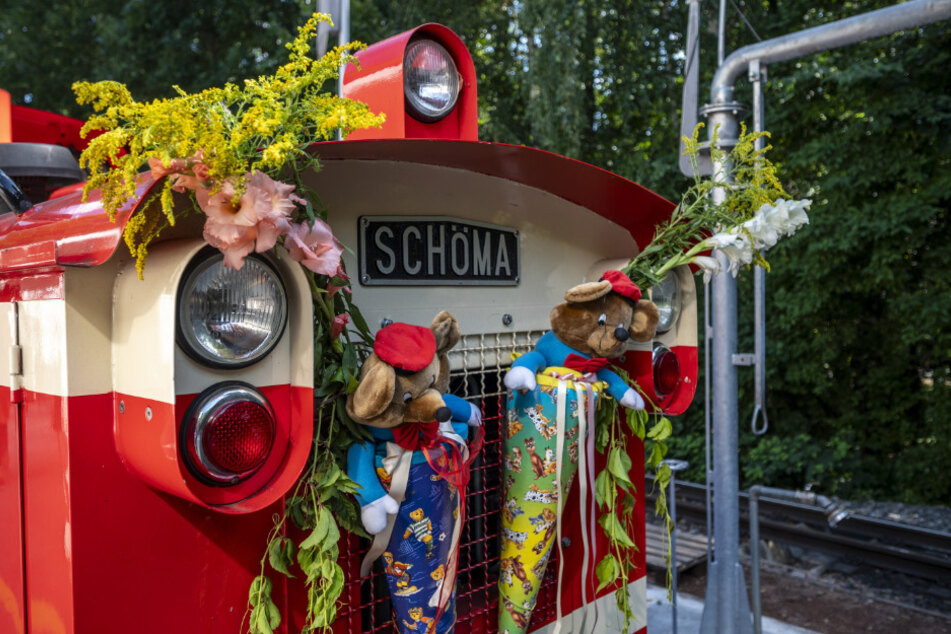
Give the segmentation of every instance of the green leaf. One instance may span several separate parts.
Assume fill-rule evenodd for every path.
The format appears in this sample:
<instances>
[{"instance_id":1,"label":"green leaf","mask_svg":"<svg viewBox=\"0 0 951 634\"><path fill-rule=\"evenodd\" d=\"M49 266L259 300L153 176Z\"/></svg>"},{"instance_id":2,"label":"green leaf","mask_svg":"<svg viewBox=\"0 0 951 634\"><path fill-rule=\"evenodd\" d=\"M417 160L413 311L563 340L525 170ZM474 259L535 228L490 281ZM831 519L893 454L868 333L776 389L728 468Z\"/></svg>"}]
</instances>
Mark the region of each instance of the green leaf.
<instances>
[{"instance_id":1,"label":"green leaf","mask_svg":"<svg viewBox=\"0 0 951 634\"><path fill-rule=\"evenodd\" d=\"M617 489L609 471L603 469L596 478L595 483L596 502L609 511L613 510L615 504L617 493Z\"/></svg>"},{"instance_id":2,"label":"green leaf","mask_svg":"<svg viewBox=\"0 0 951 634\"><path fill-rule=\"evenodd\" d=\"M330 525L334 523L329 511L325 507L321 506L318 512L317 519L315 527L308 536L300 545L301 550L309 550L319 548L321 544L326 537L330 527Z\"/></svg>"},{"instance_id":3,"label":"green leaf","mask_svg":"<svg viewBox=\"0 0 951 634\"><path fill-rule=\"evenodd\" d=\"M611 449L608 456L607 467L611 474L621 487L632 485L629 475L632 464L630 458L621 446L616 446Z\"/></svg>"},{"instance_id":4,"label":"green leaf","mask_svg":"<svg viewBox=\"0 0 951 634\"><path fill-rule=\"evenodd\" d=\"M599 517L598 522L604 531L606 535L610 540L628 548L636 548L635 544L627 534L623 527L616 516L612 514L604 514Z\"/></svg>"},{"instance_id":5,"label":"green leaf","mask_svg":"<svg viewBox=\"0 0 951 634\"><path fill-rule=\"evenodd\" d=\"M284 558L283 543L287 538L281 537L271 541L268 548L268 559L269 563L273 569L288 577L293 577L293 574L289 571L288 566Z\"/></svg>"},{"instance_id":6,"label":"green leaf","mask_svg":"<svg viewBox=\"0 0 951 634\"><path fill-rule=\"evenodd\" d=\"M274 602L269 600L266 607L269 625L272 630L277 629L280 625L282 619L279 608Z\"/></svg>"},{"instance_id":7,"label":"green leaf","mask_svg":"<svg viewBox=\"0 0 951 634\"><path fill-rule=\"evenodd\" d=\"M273 634L273 629L270 624L270 619L268 613L268 611L264 605L252 611L252 621L255 633L266 634Z\"/></svg>"},{"instance_id":8,"label":"green leaf","mask_svg":"<svg viewBox=\"0 0 951 634\"><path fill-rule=\"evenodd\" d=\"M672 434L672 425L670 420L665 417L661 417L652 427L646 436L658 442L661 442L667 439Z\"/></svg>"},{"instance_id":9,"label":"green leaf","mask_svg":"<svg viewBox=\"0 0 951 634\"><path fill-rule=\"evenodd\" d=\"M616 582L620 575L620 569L617 561L613 554L608 554L596 565L596 576L600 583L596 590L599 592L604 588L611 585Z\"/></svg>"}]
</instances>

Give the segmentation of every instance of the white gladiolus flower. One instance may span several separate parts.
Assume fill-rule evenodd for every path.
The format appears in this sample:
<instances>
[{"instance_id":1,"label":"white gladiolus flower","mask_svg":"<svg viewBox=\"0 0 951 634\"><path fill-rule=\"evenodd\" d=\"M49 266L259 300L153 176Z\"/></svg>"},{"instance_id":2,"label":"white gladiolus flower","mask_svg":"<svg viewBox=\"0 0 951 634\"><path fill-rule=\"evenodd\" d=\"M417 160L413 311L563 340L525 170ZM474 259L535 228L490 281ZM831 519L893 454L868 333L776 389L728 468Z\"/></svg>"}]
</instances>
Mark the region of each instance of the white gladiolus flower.
<instances>
[{"instance_id":1,"label":"white gladiolus flower","mask_svg":"<svg viewBox=\"0 0 951 634\"><path fill-rule=\"evenodd\" d=\"M806 210L811 204L811 200L807 199L792 201L780 199L774 205L764 204L756 213L756 217L761 217L781 235L786 236L792 235L803 225L809 222Z\"/></svg>"},{"instance_id":2,"label":"white gladiolus flower","mask_svg":"<svg viewBox=\"0 0 951 634\"><path fill-rule=\"evenodd\" d=\"M767 249L775 245L780 236L780 231L777 227L770 223L768 214L762 213L764 207L761 207L754 217L742 224L742 228L749 232L753 240L753 248L760 250Z\"/></svg>"},{"instance_id":3,"label":"white gladiolus flower","mask_svg":"<svg viewBox=\"0 0 951 634\"><path fill-rule=\"evenodd\" d=\"M730 272L735 278L738 274L740 264L751 264L753 256L753 245L748 236L740 231L737 226L729 231L715 234L705 241L707 245L723 252L730 261Z\"/></svg>"},{"instance_id":4,"label":"white gladiolus flower","mask_svg":"<svg viewBox=\"0 0 951 634\"><path fill-rule=\"evenodd\" d=\"M713 275L719 273L720 267L715 258L708 256L695 256L692 262L704 271L703 275L704 283L708 283L712 278Z\"/></svg>"}]
</instances>

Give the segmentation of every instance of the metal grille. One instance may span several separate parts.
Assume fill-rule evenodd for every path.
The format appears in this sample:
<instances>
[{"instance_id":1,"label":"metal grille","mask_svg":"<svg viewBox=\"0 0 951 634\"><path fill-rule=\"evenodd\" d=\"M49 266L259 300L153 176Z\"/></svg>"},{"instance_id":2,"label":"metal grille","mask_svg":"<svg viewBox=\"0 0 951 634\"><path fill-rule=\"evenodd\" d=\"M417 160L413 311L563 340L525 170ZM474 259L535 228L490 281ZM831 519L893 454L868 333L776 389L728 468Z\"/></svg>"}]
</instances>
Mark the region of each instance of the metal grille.
<instances>
[{"instance_id":1,"label":"metal grille","mask_svg":"<svg viewBox=\"0 0 951 634\"><path fill-rule=\"evenodd\" d=\"M473 464L467 495L467 521L462 533L456 601L457 622L455 631L460 634L497 632L499 560L501 524L502 454L501 422L505 414L505 392L502 377L514 354L530 351L543 331L466 335L449 354L453 369L450 385L451 392L481 407L485 432L485 442L482 454ZM343 595L346 602L339 614L336 630L351 632L395 632L385 576L378 562L369 578L359 578L359 565L370 543L350 536L342 542L341 563L348 576ZM554 620L557 567L557 551L553 550L547 573L540 590L530 629L534 629Z\"/></svg>"}]
</instances>

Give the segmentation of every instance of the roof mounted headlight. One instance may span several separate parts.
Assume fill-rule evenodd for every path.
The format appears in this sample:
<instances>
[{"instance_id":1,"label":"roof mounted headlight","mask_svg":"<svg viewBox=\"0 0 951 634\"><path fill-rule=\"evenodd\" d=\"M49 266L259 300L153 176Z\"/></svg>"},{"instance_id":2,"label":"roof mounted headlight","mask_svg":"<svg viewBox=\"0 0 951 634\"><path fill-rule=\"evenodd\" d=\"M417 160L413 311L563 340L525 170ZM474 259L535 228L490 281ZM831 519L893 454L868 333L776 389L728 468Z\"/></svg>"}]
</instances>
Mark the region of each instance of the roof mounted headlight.
<instances>
[{"instance_id":1,"label":"roof mounted headlight","mask_svg":"<svg viewBox=\"0 0 951 634\"><path fill-rule=\"evenodd\" d=\"M242 368L261 360L274 348L281 336L287 321L287 293L277 272L267 261L256 255L247 256L240 271L224 267L222 253L209 248L197 256L182 279L178 292L177 337L179 345L194 360L211 367L226 369Z\"/></svg>"},{"instance_id":2,"label":"roof mounted headlight","mask_svg":"<svg viewBox=\"0 0 951 634\"><path fill-rule=\"evenodd\" d=\"M663 334L670 330L676 323L681 310L681 302L678 276L675 271L671 271L660 284L654 285L651 289L651 300L657 307L660 315L656 330L657 334Z\"/></svg>"},{"instance_id":3,"label":"roof mounted headlight","mask_svg":"<svg viewBox=\"0 0 951 634\"><path fill-rule=\"evenodd\" d=\"M451 112L455 106L461 89L461 78L453 58L442 45L432 40L420 39L410 43L405 53L403 63L404 85L404 93L409 112L413 117L425 122L439 121Z\"/></svg>"}]
</instances>

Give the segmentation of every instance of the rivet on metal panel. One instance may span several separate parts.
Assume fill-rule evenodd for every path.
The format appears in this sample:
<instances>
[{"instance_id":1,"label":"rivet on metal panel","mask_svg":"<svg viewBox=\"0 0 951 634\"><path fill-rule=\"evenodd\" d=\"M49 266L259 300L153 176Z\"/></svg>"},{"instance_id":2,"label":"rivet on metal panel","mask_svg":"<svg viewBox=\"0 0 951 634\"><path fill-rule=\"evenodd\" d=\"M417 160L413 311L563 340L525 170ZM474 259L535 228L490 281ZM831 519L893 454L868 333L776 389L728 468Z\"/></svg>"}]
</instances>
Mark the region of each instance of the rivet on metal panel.
<instances>
[{"instance_id":1,"label":"rivet on metal panel","mask_svg":"<svg viewBox=\"0 0 951 634\"><path fill-rule=\"evenodd\" d=\"M361 277L361 281L364 283L368 283L370 280L370 276L366 274L363 274Z\"/></svg>"},{"instance_id":2,"label":"rivet on metal panel","mask_svg":"<svg viewBox=\"0 0 951 634\"><path fill-rule=\"evenodd\" d=\"M125 406L124 401L120 401L119 404L119 411L120 413L124 413L125 411Z\"/></svg>"},{"instance_id":3,"label":"rivet on metal panel","mask_svg":"<svg viewBox=\"0 0 951 634\"><path fill-rule=\"evenodd\" d=\"M503 314L502 319L502 323L506 326L510 326L513 322L513 318L511 314Z\"/></svg>"},{"instance_id":4,"label":"rivet on metal panel","mask_svg":"<svg viewBox=\"0 0 951 634\"><path fill-rule=\"evenodd\" d=\"M381 328L385 328L385 327L394 323L393 320L385 317L381 319L380 326Z\"/></svg>"},{"instance_id":5,"label":"rivet on metal panel","mask_svg":"<svg viewBox=\"0 0 951 634\"><path fill-rule=\"evenodd\" d=\"M146 406L145 415L147 421L151 421L152 417L153 416L151 407L147 407Z\"/></svg>"},{"instance_id":6,"label":"rivet on metal panel","mask_svg":"<svg viewBox=\"0 0 951 634\"><path fill-rule=\"evenodd\" d=\"M562 547L566 548L571 546L571 542L570 538L566 537L562 538Z\"/></svg>"}]
</instances>

